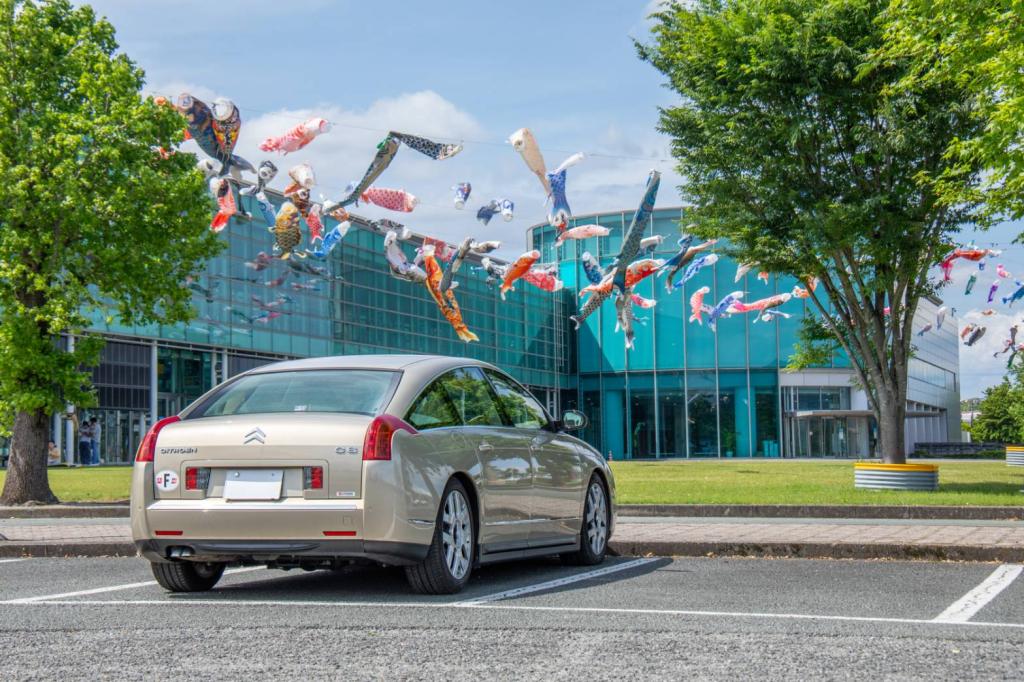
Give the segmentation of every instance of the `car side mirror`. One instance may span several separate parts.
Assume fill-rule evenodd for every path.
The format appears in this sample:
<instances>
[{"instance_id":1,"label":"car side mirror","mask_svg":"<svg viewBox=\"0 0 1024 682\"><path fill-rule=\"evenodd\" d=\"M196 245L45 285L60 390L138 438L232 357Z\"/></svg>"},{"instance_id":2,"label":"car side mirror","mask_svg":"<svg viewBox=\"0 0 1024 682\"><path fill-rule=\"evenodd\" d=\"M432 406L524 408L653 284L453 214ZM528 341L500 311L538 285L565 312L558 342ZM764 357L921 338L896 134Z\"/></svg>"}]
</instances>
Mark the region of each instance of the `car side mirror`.
<instances>
[{"instance_id":1,"label":"car side mirror","mask_svg":"<svg viewBox=\"0 0 1024 682\"><path fill-rule=\"evenodd\" d=\"M583 429L588 425L589 421L585 414L576 410L568 410L563 413L561 420L561 424L564 430L569 431L573 431Z\"/></svg>"}]
</instances>

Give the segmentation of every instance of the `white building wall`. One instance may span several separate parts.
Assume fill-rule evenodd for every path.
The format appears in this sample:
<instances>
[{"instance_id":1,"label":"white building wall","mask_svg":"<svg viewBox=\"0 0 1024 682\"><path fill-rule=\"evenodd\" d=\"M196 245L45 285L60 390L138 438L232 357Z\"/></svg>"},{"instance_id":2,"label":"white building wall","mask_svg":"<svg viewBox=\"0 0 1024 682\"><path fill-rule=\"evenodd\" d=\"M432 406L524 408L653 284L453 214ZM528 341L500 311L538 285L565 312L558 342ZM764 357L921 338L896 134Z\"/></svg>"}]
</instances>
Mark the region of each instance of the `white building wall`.
<instances>
[{"instance_id":1,"label":"white building wall","mask_svg":"<svg viewBox=\"0 0 1024 682\"><path fill-rule=\"evenodd\" d=\"M915 315L910 377L908 383L908 401L913 411L934 409L940 412L933 416L908 418L905 433L905 444L908 453L912 453L918 442L957 442L961 441L959 389L958 321L951 310L947 311L942 327L937 329L937 312L943 304L936 299L923 299ZM831 369L808 369L795 372L780 372L779 386L807 386L851 387L851 410L869 410L866 393L856 386L853 370ZM932 327L929 331L916 335L929 323Z\"/></svg>"},{"instance_id":2,"label":"white building wall","mask_svg":"<svg viewBox=\"0 0 1024 682\"><path fill-rule=\"evenodd\" d=\"M958 442L961 438L959 343L958 334L959 323L952 310L948 310L942 328L937 328L936 313L943 304L937 299L922 299L914 319L913 357L908 388L908 400L944 410L944 417L928 417L909 420L914 427L907 429L906 447L908 452L912 452L916 442ZM930 323L931 330L919 336L917 332ZM920 371L922 364L928 376L923 378ZM936 382L935 374L939 374L944 378Z\"/></svg>"}]
</instances>

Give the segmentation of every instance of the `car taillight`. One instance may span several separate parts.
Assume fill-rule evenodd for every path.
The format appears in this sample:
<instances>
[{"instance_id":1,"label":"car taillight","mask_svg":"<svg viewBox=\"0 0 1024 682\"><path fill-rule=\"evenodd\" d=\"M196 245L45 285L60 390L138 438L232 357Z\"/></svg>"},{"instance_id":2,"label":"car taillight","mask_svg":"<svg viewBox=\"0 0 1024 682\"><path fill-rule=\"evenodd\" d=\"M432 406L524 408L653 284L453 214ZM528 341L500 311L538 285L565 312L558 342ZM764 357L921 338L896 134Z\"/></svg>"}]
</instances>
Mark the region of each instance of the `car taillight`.
<instances>
[{"instance_id":1,"label":"car taillight","mask_svg":"<svg viewBox=\"0 0 1024 682\"><path fill-rule=\"evenodd\" d=\"M206 490L209 484L211 472L211 468L199 467L186 467L185 490Z\"/></svg>"},{"instance_id":2,"label":"car taillight","mask_svg":"<svg viewBox=\"0 0 1024 682\"><path fill-rule=\"evenodd\" d=\"M404 430L412 434L418 433L414 428L399 418L391 415L379 415L372 421L365 436L363 448L363 460L390 460L392 437L397 430Z\"/></svg>"},{"instance_id":3,"label":"car taillight","mask_svg":"<svg viewBox=\"0 0 1024 682\"><path fill-rule=\"evenodd\" d=\"M304 489L323 489L323 468L319 466L313 466L311 467L304 467Z\"/></svg>"},{"instance_id":4,"label":"car taillight","mask_svg":"<svg viewBox=\"0 0 1024 682\"><path fill-rule=\"evenodd\" d=\"M137 462L154 462L156 441L160 431L167 425L180 421L180 417L176 416L172 416L157 421L146 434L139 446L135 460Z\"/></svg>"}]
</instances>

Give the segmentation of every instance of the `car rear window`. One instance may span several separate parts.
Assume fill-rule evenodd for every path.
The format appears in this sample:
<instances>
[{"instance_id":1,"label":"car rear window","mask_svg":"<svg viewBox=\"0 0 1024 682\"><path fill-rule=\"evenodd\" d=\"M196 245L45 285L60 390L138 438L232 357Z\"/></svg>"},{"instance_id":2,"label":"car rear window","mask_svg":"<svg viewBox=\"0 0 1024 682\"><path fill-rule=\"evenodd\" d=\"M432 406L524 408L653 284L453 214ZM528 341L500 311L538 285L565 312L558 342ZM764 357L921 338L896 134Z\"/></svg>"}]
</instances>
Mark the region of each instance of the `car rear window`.
<instances>
[{"instance_id":1,"label":"car rear window","mask_svg":"<svg viewBox=\"0 0 1024 682\"><path fill-rule=\"evenodd\" d=\"M229 384L221 391L189 414L189 418L265 413L304 412L353 413L372 415L379 414L391 393L391 389L397 377L397 372L374 370L304 370L306 371L276 372L249 375Z\"/></svg>"}]
</instances>

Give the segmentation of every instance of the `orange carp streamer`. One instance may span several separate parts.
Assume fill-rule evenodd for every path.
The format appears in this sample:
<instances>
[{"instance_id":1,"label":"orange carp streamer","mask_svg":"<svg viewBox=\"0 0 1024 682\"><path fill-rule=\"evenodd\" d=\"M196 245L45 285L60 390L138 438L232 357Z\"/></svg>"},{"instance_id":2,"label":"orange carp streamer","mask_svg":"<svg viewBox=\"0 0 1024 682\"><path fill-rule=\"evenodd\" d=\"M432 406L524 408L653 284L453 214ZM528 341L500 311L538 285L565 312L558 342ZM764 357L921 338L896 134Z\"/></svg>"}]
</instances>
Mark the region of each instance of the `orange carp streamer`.
<instances>
[{"instance_id":1,"label":"orange carp streamer","mask_svg":"<svg viewBox=\"0 0 1024 682\"><path fill-rule=\"evenodd\" d=\"M424 245L422 250L423 262L427 275L425 284L440 311L451 325L460 339L466 342L478 341L479 337L469 330L462 317L452 289L448 289L443 295L440 289L440 283L443 276L442 270L435 257L433 245Z\"/></svg>"}]
</instances>

